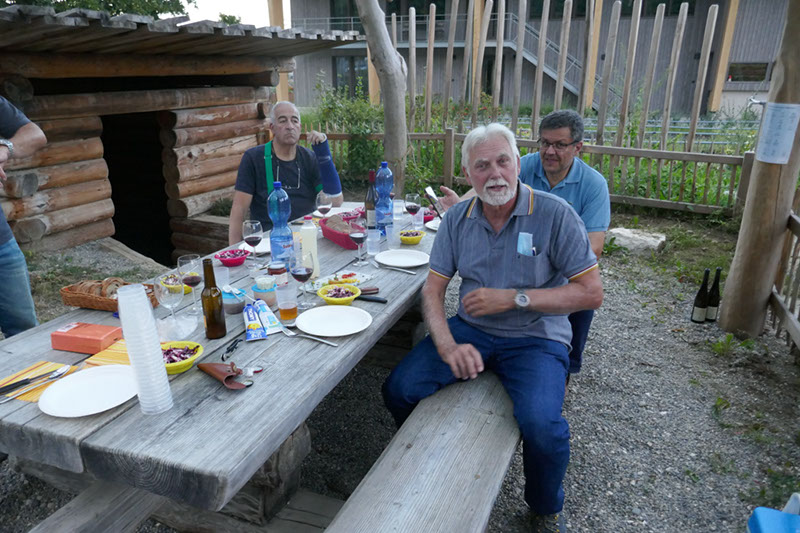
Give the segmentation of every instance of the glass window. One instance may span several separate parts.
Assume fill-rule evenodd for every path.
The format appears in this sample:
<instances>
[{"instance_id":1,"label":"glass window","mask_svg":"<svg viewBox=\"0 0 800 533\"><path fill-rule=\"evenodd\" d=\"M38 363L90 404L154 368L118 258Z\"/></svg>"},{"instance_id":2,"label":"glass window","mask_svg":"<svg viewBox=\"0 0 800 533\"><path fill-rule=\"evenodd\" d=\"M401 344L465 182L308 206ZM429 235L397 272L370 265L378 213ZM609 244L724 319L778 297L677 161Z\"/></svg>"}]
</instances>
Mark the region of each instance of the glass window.
<instances>
[{"instance_id":1,"label":"glass window","mask_svg":"<svg viewBox=\"0 0 800 533\"><path fill-rule=\"evenodd\" d=\"M346 88L346 93L352 98L357 96L356 88L360 81L364 96L368 93L368 76L367 61L365 56L335 56L333 59L334 87L338 88Z\"/></svg>"},{"instance_id":2,"label":"glass window","mask_svg":"<svg viewBox=\"0 0 800 533\"><path fill-rule=\"evenodd\" d=\"M765 81L767 77L769 63L731 63L729 66L728 77L728 81L739 82L758 82Z\"/></svg>"},{"instance_id":3,"label":"glass window","mask_svg":"<svg viewBox=\"0 0 800 533\"><path fill-rule=\"evenodd\" d=\"M429 7L431 3L435 4L437 16L445 13L446 4L446 0L409 0L402 5L400 0L389 0L386 5L386 14L389 16L394 13L398 16L407 16L409 8L414 7L417 16L429 14ZM406 8L404 12L402 11L403 7Z\"/></svg>"}]
</instances>

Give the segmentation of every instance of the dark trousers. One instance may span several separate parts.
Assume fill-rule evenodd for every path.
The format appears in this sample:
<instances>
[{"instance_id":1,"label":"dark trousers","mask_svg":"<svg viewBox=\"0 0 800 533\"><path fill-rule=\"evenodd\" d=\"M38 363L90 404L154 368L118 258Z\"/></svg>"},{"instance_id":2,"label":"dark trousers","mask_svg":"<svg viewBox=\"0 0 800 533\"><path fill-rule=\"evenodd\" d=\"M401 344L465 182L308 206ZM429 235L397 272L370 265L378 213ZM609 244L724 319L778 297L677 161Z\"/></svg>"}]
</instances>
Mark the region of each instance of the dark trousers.
<instances>
[{"instance_id":1,"label":"dark trousers","mask_svg":"<svg viewBox=\"0 0 800 533\"><path fill-rule=\"evenodd\" d=\"M568 316L572 329L572 339L571 344L572 348L569 354L569 373L579 373L581 368L583 351L595 310L584 310L572 313Z\"/></svg>"}]
</instances>

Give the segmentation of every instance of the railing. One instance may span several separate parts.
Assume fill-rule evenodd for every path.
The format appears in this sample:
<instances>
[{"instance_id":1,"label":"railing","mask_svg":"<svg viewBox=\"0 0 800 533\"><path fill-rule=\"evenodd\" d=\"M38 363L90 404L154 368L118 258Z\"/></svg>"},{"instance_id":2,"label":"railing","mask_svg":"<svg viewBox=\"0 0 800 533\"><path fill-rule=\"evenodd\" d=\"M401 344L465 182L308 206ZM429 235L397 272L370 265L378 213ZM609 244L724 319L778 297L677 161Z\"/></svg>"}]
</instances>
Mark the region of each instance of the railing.
<instances>
[{"instance_id":1,"label":"railing","mask_svg":"<svg viewBox=\"0 0 800 533\"><path fill-rule=\"evenodd\" d=\"M787 222L785 253L778 272L776 284L773 288L769 301L773 314L773 323L778 337L785 331L788 343L791 340L796 346L800 346L800 306L797 299L800 295L800 219L796 214L791 214Z\"/></svg>"}]
</instances>

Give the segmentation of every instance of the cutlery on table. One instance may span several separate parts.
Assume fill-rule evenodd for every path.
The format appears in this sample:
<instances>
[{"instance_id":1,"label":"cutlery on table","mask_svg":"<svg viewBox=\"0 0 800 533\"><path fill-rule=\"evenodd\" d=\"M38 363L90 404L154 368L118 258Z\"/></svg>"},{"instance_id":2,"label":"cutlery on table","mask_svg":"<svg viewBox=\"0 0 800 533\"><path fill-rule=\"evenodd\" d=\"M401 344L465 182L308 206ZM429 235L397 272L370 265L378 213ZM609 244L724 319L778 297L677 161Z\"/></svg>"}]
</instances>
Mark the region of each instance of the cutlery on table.
<instances>
[{"instance_id":1,"label":"cutlery on table","mask_svg":"<svg viewBox=\"0 0 800 533\"><path fill-rule=\"evenodd\" d=\"M338 344L321 338L305 334L300 333L296 333L290 330L285 326L281 323L281 329L284 334L290 337L296 336L305 338L317 341L334 347L338 347Z\"/></svg>"},{"instance_id":2,"label":"cutlery on table","mask_svg":"<svg viewBox=\"0 0 800 533\"><path fill-rule=\"evenodd\" d=\"M14 393L13 395L0 399L0 405L25 394L52 381L55 381L64 376L71 369L71 365L64 365L52 373L43 380L36 383L30 384L26 387Z\"/></svg>"},{"instance_id":3,"label":"cutlery on table","mask_svg":"<svg viewBox=\"0 0 800 533\"><path fill-rule=\"evenodd\" d=\"M409 270L396 267L379 264L376 260L369 260L376 268L381 269L388 269L397 271L412 275L416 275L418 273L415 271Z\"/></svg>"},{"instance_id":4,"label":"cutlery on table","mask_svg":"<svg viewBox=\"0 0 800 533\"><path fill-rule=\"evenodd\" d=\"M23 379L13 383L0 387L0 395L7 393L41 380L47 380L56 379L61 376L69 370L69 364L52 371L28 378Z\"/></svg>"},{"instance_id":5,"label":"cutlery on table","mask_svg":"<svg viewBox=\"0 0 800 533\"><path fill-rule=\"evenodd\" d=\"M356 299L386 304L389 301L385 298L376 296L366 295L360 294L362 295L357 296Z\"/></svg>"}]
</instances>

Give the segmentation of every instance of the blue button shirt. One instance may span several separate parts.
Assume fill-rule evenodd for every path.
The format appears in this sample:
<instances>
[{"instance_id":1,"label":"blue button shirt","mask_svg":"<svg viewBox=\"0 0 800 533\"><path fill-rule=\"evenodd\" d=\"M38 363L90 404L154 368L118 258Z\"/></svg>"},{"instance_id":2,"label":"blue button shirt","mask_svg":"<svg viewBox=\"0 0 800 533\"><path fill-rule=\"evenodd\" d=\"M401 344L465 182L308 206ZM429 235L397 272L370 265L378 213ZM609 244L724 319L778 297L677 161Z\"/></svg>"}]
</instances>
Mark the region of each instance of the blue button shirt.
<instances>
[{"instance_id":1,"label":"blue button shirt","mask_svg":"<svg viewBox=\"0 0 800 533\"><path fill-rule=\"evenodd\" d=\"M565 200L576 211L583 221L587 232L602 232L608 229L610 222L610 201L607 183L604 177L594 169L582 161L579 157L575 157L569 172L564 179L551 189L542 165L539 152L522 156L520 180L534 189L551 193Z\"/></svg>"}]
</instances>

